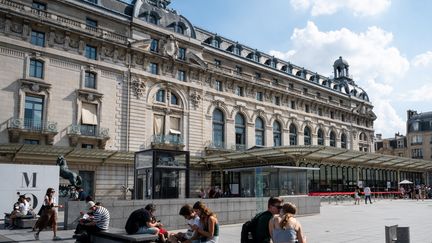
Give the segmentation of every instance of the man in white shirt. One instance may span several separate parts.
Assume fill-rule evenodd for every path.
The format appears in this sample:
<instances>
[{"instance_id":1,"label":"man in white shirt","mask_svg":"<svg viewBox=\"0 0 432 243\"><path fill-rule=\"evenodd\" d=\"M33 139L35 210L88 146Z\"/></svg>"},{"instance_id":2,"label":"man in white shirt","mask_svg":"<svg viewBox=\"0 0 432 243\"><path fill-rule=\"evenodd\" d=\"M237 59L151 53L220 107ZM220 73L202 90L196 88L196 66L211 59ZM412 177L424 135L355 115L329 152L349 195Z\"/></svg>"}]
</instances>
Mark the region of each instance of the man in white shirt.
<instances>
[{"instance_id":1,"label":"man in white shirt","mask_svg":"<svg viewBox=\"0 0 432 243\"><path fill-rule=\"evenodd\" d=\"M366 186L364 189L365 200L365 204L367 204L367 200L369 199L370 204L372 204L371 197L371 190L369 186Z\"/></svg>"},{"instance_id":2,"label":"man in white shirt","mask_svg":"<svg viewBox=\"0 0 432 243\"><path fill-rule=\"evenodd\" d=\"M195 212L191 206L186 204L180 210L179 215L183 216L187 221L188 228L186 232L180 232L176 234L171 234L167 242L176 243L179 241L183 243L198 243L200 242L196 231L193 231L191 226L195 225L199 227L201 226L199 217Z\"/></svg>"}]
</instances>

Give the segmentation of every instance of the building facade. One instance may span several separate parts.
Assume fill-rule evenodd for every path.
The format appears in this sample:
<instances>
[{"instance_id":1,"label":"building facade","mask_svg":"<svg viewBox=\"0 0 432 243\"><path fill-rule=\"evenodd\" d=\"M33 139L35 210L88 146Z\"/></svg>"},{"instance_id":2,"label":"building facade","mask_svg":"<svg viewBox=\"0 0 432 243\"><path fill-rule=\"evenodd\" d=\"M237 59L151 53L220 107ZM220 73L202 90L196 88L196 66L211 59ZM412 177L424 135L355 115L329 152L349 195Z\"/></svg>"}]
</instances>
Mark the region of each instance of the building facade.
<instances>
[{"instance_id":1,"label":"building facade","mask_svg":"<svg viewBox=\"0 0 432 243\"><path fill-rule=\"evenodd\" d=\"M169 0L136 0L131 4L116 0L68 0L60 1L32 0L0 1L0 87L1 99L0 125L1 161L7 163L51 163L59 153L64 153L72 169L78 170L92 185L90 189L98 196L117 197L124 195L120 188L127 188L133 181L133 152L153 148L173 149L190 151L191 161L191 188L207 187L224 179L220 170L216 176L201 164L204 156L245 150L255 147L304 146L324 146L356 151L373 152L373 123L376 118L367 93L355 83L349 74L349 63L340 57L333 64L334 77L327 77L192 25L187 19L168 7Z\"/></svg>"}]
</instances>

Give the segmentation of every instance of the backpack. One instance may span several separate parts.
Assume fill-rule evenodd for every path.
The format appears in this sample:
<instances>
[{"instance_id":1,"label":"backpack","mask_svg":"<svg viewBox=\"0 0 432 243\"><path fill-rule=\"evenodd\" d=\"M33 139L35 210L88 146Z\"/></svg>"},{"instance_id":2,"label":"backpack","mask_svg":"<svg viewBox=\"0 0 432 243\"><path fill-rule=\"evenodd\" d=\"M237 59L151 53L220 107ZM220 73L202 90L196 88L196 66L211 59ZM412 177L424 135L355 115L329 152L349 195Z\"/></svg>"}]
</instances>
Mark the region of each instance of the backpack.
<instances>
[{"instance_id":1,"label":"backpack","mask_svg":"<svg viewBox=\"0 0 432 243\"><path fill-rule=\"evenodd\" d=\"M242 226L241 235L241 243L259 243L257 242L256 241L256 234L255 236L257 224L260 217L260 216L264 214L266 212L262 212L258 214L253 218L249 221L245 222Z\"/></svg>"}]
</instances>

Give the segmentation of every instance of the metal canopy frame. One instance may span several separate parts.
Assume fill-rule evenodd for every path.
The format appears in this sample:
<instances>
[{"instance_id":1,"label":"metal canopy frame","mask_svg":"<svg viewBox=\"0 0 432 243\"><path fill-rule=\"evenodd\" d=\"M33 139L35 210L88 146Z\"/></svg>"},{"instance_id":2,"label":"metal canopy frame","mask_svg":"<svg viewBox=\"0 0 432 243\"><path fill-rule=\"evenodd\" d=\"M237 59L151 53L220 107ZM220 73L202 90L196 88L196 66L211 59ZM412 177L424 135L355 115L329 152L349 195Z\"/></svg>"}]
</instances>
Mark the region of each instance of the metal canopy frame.
<instances>
[{"instance_id":1,"label":"metal canopy frame","mask_svg":"<svg viewBox=\"0 0 432 243\"><path fill-rule=\"evenodd\" d=\"M282 146L280 147L268 147L236 152L226 153L222 155L213 154L202 158L202 163L206 164L208 168L214 168L227 169L241 167L241 165L258 166L265 164L280 164L293 161L326 163L347 164L355 166L382 167L390 169L396 169L422 171L432 169L432 161L420 159L414 159L402 157L357 151L332 147L320 146Z\"/></svg>"}]
</instances>

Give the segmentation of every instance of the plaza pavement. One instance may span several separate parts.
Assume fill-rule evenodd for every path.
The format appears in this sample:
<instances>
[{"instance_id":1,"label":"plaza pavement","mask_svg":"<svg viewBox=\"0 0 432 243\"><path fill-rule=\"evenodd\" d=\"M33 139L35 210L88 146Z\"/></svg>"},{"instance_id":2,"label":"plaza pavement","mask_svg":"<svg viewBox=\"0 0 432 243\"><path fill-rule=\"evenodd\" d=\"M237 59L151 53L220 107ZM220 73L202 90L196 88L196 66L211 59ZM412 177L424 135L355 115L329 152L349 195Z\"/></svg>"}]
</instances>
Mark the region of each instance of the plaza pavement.
<instances>
[{"instance_id":1,"label":"plaza pavement","mask_svg":"<svg viewBox=\"0 0 432 243\"><path fill-rule=\"evenodd\" d=\"M338 204L322 202L321 207L321 214L309 216L299 217L299 220L302 224L309 243L385 243L385 225L389 226L397 224L403 227L410 226L410 235L411 243L432 243L432 200L419 201L411 200L378 200L371 204L354 205L352 201L346 201ZM32 234L29 229L17 230L2 230L0 232L0 242L51 242L52 232L48 231L41 232L40 237L40 241L35 241ZM241 223L232 225L223 225L220 229L220 243L236 243L240 242ZM62 242L76 242L72 238L73 230L69 230L65 231L59 230L58 235L64 239Z\"/></svg>"}]
</instances>

